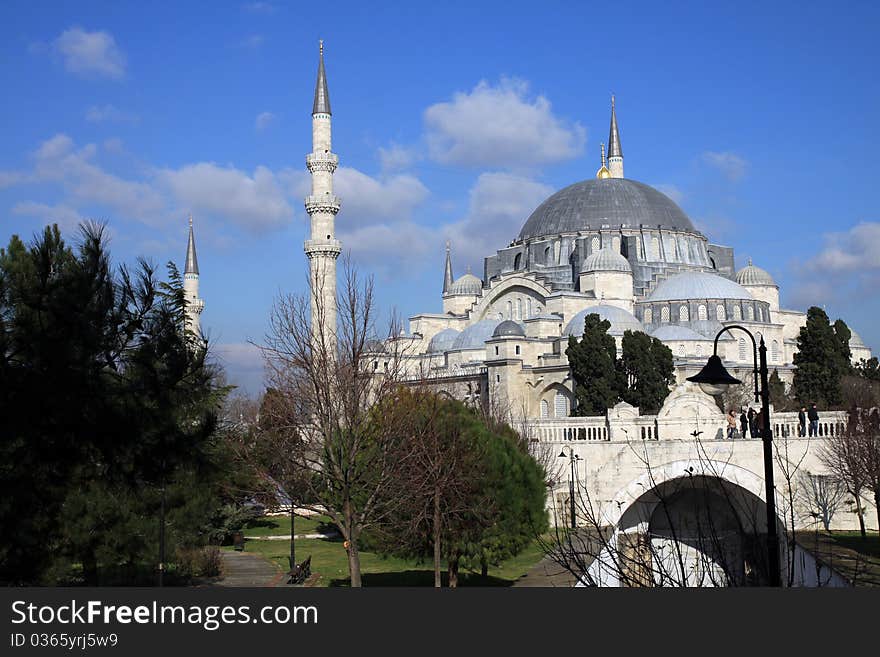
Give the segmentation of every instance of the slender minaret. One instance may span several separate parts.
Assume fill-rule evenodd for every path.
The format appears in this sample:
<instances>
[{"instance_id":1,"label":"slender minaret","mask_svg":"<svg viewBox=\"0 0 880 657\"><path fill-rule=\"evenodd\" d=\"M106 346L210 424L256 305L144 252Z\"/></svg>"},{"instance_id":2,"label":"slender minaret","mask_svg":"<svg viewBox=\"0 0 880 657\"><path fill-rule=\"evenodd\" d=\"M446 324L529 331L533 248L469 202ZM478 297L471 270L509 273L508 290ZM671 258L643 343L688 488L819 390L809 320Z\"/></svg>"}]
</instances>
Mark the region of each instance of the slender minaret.
<instances>
[{"instance_id":1,"label":"slender minaret","mask_svg":"<svg viewBox=\"0 0 880 657\"><path fill-rule=\"evenodd\" d=\"M447 239L446 246L446 253L445 270L443 288L442 292L444 294L448 293L453 282L453 277L450 252L450 243Z\"/></svg>"},{"instance_id":2,"label":"slender minaret","mask_svg":"<svg viewBox=\"0 0 880 657\"><path fill-rule=\"evenodd\" d=\"M608 144L608 168L612 178L624 178L624 173L623 156L617 122L616 115L614 94L611 98L611 119Z\"/></svg>"},{"instance_id":3,"label":"slender minaret","mask_svg":"<svg viewBox=\"0 0 880 657\"><path fill-rule=\"evenodd\" d=\"M312 303L311 312L312 334L324 340L324 347L332 352L335 348L337 307L336 302L336 260L341 252L341 244L335 237L335 217L340 208L340 199L333 194L332 176L338 165L338 157L331 150L331 110L323 56L323 41L319 41L319 62L312 116L313 151L306 156L307 167L312 177L311 195L305 198L305 208L310 217L311 227L310 239L305 241L304 250L310 262L310 279Z\"/></svg>"},{"instance_id":4,"label":"slender minaret","mask_svg":"<svg viewBox=\"0 0 880 657\"><path fill-rule=\"evenodd\" d=\"M200 336L200 315L204 308L204 301L199 298L199 271L194 238L192 214L189 214L189 233L183 283L186 306L187 328L195 334Z\"/></svg>"}]
</instances>

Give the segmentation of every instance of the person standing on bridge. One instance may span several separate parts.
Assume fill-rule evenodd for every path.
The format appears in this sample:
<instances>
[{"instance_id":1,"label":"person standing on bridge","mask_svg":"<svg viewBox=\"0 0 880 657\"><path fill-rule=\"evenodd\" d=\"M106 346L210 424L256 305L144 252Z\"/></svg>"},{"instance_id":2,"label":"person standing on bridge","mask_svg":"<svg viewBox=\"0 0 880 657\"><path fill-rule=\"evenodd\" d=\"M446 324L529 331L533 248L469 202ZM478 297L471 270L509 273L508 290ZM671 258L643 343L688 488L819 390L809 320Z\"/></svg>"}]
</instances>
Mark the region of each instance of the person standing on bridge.
<instances>
[{"instance_id":1,"label":"person standing on bridge","mask_svg":"<svg viewBox=\"0 0 880 657\"><path fill-rule=\"evenodd\" d=\"M799 421L798 436L801 437L805 437L807 432L806 429L806 408L802 406L798 414L798 423Z\"/></svg>"},{"instance_id":2,"label":"person standing on bridge","mask_svg":"<svg viewBox=\"0 0 880 657\"><path fill-rule=\"evenodd\" d=\"M728 425L727 438L730 439L734 439L737 426L737 423L734 409L731 408L727 415L727 421Z\"/></svg>"},{"instance_id":3,"label":"person standing on bridge","mask_svg":"<svg viewBox=\"0 0 880 657\"><path fill-rule=\"evenodd\" d=\"M819 417L815 402L810 403L810 408L808 412L809 426L809 436L811 437L818 436L818 427Z\"/></svg>"},{"instance_id":4,"label":"person standing on bridge","mask_svg":"<svg viewBox=\"0 0 880 657\"><path fill-rule=\"evenodd\" d=\"M748 424L748 417L744 406L741 410L740 418L741 432L742 438L745 439L749 437Z\"/></svg>"},{"instance_id":5,"label":"person standing on bridge","mask_svg":"<svg viewBox=\"0 0 880 657\"><path fill-rule=\"evenodd\" d=\"M750 407L747 414L749 426L749 433L752 439L757 437L756 417L756 413L753 408Z\"/></svg>"}]
</instances>

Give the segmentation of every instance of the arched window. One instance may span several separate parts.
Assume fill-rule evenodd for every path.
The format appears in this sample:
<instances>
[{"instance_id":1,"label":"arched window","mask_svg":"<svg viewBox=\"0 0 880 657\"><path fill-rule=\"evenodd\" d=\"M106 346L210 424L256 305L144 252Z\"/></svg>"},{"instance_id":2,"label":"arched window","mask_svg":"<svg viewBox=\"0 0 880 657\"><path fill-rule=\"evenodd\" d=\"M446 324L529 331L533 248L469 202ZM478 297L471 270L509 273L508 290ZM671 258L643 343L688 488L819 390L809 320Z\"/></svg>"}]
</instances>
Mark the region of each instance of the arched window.
<instances>
[{"instance_id":1,"label":"arched window","mask_svg":"<svg viewBox=\"0 0 880 657\"><path fill-rule=\"evenodd\" d=\"M701 304L698 307L698 320L702 320L703 321L707 320L707 309L705 305Z\"/></svg>"},{"instance_id":2,"label":"arched window","mask_svg":"<svg viewBox=\"0 0 880 657\"><path fill-rule=\"evenodd\" d=\"M522 303L522 299L518 297L517 302L517 319L522 319L522 310L523 312Z\"/></svg>"},{"instance_id":3,"label":"arched window","mask_svg":"<svg viewBox=\"0 0 880 657\"><path fill-rule=\"evenodd\" d=\"M681 358L685 356L685 346L681 343L678 347L678 354Z\"/></svg>"},{"instance_id":4,"label":"arched window","mask_svg":"<svg viewBox=\"0 0 880 657\"><path fill-rule=\"evenodd\" d=\"M507 318L509 319L513 319L512 311L512 303L511 301L507 301Z\"/></svg>"},{"instance_id":5,"label":"arched window","mask_svg":"<svg viewBox=\"0 0 880 657\"><path fill-rule=\"evenodd\" d=\"M515 256L514 261L514 270L519 270L521 267L522 254L518 252Z\"/></svg>"},{"instance_id":6,"label":"arched window","mask_svg":"<svg viewBox=\"0 0 880 657\"><path fill-rule=\"evenodd\" d=\"M540 418L549 418L549 406L548 401L545 399L540 401Z\"/></svg>"},{"instance_id":7,"label":"arched window","mask_svg":"<svg viewBox=\"0 0 880 657\"><path fill-rule=\"evenodd\" d=\"M594 236L591 240L591 253L593 253L599 250L600 248L600 241L598 237Z\"/></svg>"},{"instance_id":8,"label":"arched window","mask_svg":"<svg viewBox=\"0 0 880 657\"><path fill-rule=\"evenodd\" d=\"M527 298L527 318L530 318L532 315L532 302L531 298Z\"/></svg>"},{"instance_id":9,"label":"arched window","mask_svg":"<svg viewBox=\"0 0 880 657\"><path fill-rule=\"evenodd\" d=\"M620 238L615 236L612 240L612 247L615 252L620 253Z\"/></svg>"},{"instance_id":10,"label":"arched window","mask_svg":"<svg viewBox=\"0 0 880 657\"><path fill-rule=\"evenodd\" d=\"M718 304L716 307L716 317L718 321L726 321L726 314L724 305Z\"/></svg>"},{"instance_id":11,"label":"arched window","mask_svg":"<svg viewBox=\"0 0 880 657\"><path fill-rule=\"evenodd\" d=\"M752 305L748 305L746 309L747 313L747 317L748 321L754 321L754 309Z\"/></svg>"},{"instance_id":12,"label":"arched window","mask_svg":"<svg viewBox=\"0 0 880 657\"><path fill-rule=\"evenodd\" d=\"M773 340L771 346L771 360L775 362L779 361L779 344L777 340Z\"/></svg>"},{"instance_id":13,"label":"arched window","mask_svg":"<svg viewBox=\"0 0 880 657\"><path fill-rule=\"evenodd\" d=\"M561 262L560 258L561 256L561 242L559 241L554 242L554 247L555 261L557 264Z\"/></svg>"},{"instance_id":14,"label":"arched window","mask_svg":"<svg viewBox=\"0 0 880 657\"><path fill-rule=\"evenodd\" d=\"M567 406L567 400L565 396L561 392L557 392L555 396L554 405L555 417L567 417L568 413Z\"/></svg>"},{"instance_id":15,"label":"arched window","mask_svg":"<svg viewBox=\"0 0 880 657\"><path fill-rule=\"evenodd\" d=\"M515 353L516 355L520 355L520 347L521 346L517 345L515 347Z\"/></svg>"},{"instance_id":16,"label":"arched window","mask_svg":"<svg viewBox=\"0 0 880 657\"><path fill-rule=\"evenodd\" d=\"M550 261L550 246L548 245L544 250L544 258L545 264L551 264Z\"/></svg>"},{"instance_id":17,"label":"arched window","mask_svg":"<svg viewBox=\"0 0 880 657\"><path fill-rule=\"evenodd\" d=\"M742 317L742 315L741 306L737 304L737 305L734 306L733 311L734 320L739 321L741 321Z\"/></svg>"},{"instance_id":18,"label":"arched window","mask_svg":"<svg viewBox=\"0 0 880 657\"><path fill-rule=\"evenodd\" d=\"M684 322L689 321L689 311L688 306L684 305L679 307L679 321Z\"/></svg>"},{"instance_id":19,"label":"arched window","mask_svg":"<svg viewBox=\"0 0 880 657\"><path fill-rule=\"evenodd\" d=\"M655 261L660 261L660 244L659 240L656 236L653 237L651 243L652 247L652 256Z\"/></svg>"},{"instance_id":20,"label":"arched window","mask_svg":"<svg viewBox=\"0 0 880 657\"><path fill-rule=\"evenodd\" d=\"M745 338L739 338L738 343L738 353L740 361L745 361L747 358L747 346Z\"/></svg>"},{"instance_id":21,"label":"arched window","mask_svg":"<svg viewBox=\"0 0 880 657\"><path fill-rule=\"evenodd\" d=\"M680 262L689 262L687 245L684 239L680 238L678 241L678 258Z\"/></svg>"},{"instance_id":22,"label":"arched window","mask_svg":"<svg viewBox=\"0 0 880 657\"><path fill-rule=\"evenodd\" d=\"M499 355L499 346L496 345L494 348L495 350L495 354L496 356Z\"/></svg>"},{"instance_id":23,"label":"arched window","mask_svg":"<svg viewBox=\"0 0 880 657\"><path fill-rule=\"evenodd\" d=\"M697 357L701 357L702 355L702 345L697 343L695 351Z\"/></svg>"},{"instance_id":24,"label":"arched window","mask_svg":"<svg viewBox=\"0 0 880 657\"><path fill-rule=\"evenodd\" d=\"M652 310L650 307L645 309L643 316L644 318L644 322L649 324L653 322L653 315Z\"/></svg>"},{"instance_id":25,"label":"arched window","mask_svg":"<svg viewBox=\"0 0 880 657\"><path fill-rule=\"evenodd\" d=\"M661 322L665 322L663 323L669 322L670 316L669 306L663 306L661 309Z\"/></svg>"}]
</instances>

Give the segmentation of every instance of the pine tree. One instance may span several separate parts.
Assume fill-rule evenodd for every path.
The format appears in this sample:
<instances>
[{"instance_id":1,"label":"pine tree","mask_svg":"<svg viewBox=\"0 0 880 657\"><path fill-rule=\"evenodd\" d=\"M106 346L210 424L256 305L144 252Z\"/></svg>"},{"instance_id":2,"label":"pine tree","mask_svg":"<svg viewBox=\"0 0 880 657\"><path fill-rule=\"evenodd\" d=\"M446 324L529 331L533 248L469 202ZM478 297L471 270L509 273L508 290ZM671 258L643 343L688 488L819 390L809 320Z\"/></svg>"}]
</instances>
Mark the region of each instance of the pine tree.
<instances>
[{"instance_id":1,"label":"pine tree","mask_svg":"<svg viewBox=\"0 0 880 657\"><path fill-rule=\"evenodd\" d=\"M580 416L603 415L610 408L620 401L622 384L621 377L616 365L616 342L607 332L611 325L607 320L602 320L598 314L591 313L586 315L583 335L580 341L571 335L566 353L575 383L575 396L577 404L571 413Z\"/></svg>"},{"instance_id":2,"label":"pine tree","mask_svg":"<svg viewBox=\"0 0 880 657\"><path fill-rule=\"evenodd\" d=\"M838 319L833 327L825 311L817 307L812 307L808 310L806 324L801 329L797 340L798 350L793 361L796 368L793 379L793 384L796 397L803 404L814 402L825 407L838 406L842 401L840 383L841 377L851 372L849 341L851 333L843 321Z\"/></svg>"},{"instance_id":3,"label":"pine tree","mask_svg":"<svg viewBox=\"0 0 880 657\"><path fill-rule=\"evenodd\" d=\"M624 401L640 408L642 412L652 413L658 411L669 393L670 385L675 382L673 356L671 350L659 340L639 331L625 331L622 343L622 355L618 363L618 369L624 383L622 395Z\"/></svg>"}]
</instances>

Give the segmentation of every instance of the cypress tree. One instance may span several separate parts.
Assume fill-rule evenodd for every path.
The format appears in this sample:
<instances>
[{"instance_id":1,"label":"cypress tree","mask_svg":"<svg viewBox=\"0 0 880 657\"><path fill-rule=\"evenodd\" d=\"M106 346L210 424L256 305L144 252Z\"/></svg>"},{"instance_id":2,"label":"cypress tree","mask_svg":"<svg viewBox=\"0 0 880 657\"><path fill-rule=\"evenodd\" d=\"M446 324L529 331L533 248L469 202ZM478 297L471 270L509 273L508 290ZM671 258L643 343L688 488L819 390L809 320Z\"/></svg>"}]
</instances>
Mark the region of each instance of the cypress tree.
<instances>
[{"instance_id":1,"label":"cypress tree","mask_svg":"<svg viewBox=\"0 0 880 657\"><path fill-rule=\"evenodd\" d=\"M814 402L825 407L833 407L842 403L840 383L841 377L851 371L849 341L851 333L845 323L840 319L832 326L824 310L815 306L808 309L806 325L801 329L797 339L798 351L795 355L793 361L796 368L793 381L796 398L803 404Z\"/></svg>"},{"instance_id":2,"label":"cypress tree","mask_svg":"<svg viewBox=\"0 0 880 657\"><path fill-rule=\"evenodd\" d=\"M611 407L620 401L622 382L616 363L616 342L607 332L611 325L608 321L600 318L598 314L591 313L586 315L583 335L580 340L570 336L566 353L575 383L575 395L577 403L571 414L580 416L603 415Z\"/></svg>"}]
</instances>

